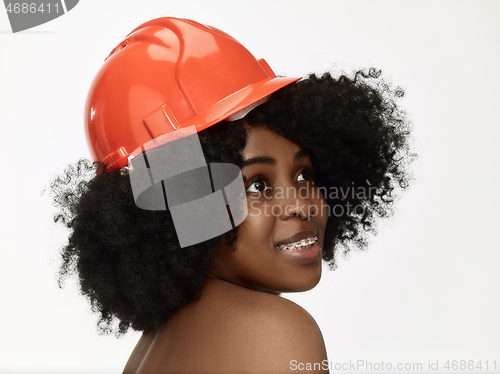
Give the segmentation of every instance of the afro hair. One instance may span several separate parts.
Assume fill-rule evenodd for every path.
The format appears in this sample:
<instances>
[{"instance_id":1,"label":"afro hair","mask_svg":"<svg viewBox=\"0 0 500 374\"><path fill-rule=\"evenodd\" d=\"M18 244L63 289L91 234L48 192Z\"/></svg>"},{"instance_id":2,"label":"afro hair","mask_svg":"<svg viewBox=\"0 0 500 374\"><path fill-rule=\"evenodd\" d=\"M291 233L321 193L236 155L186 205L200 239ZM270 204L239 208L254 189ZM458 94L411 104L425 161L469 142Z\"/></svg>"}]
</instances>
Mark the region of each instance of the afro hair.
<instances>
[{"instance_id":1,"label":"afro hair","mask_svg":"<svg viewBox=\"0 0 500 374\"><path fill-rule=\"evenodd\" d=\"M314 74L273 94L270 101L259 106L238 122L220 122L198 134L207 162L227 162L242 166L243 159L240 153L245 147L247 134L246 127L264 127L298 144L312 160L314 181L321 190L329 207L329 215L325 236L323 258L334 269L337 252L347 253L351 247L366 247L366 232L373 232L376 219L390 215L398 191L406 188L411 178L408 167L413 157L409 145L410 124L405 114L395 103L404 93L400 88L394 89L380 78L380 71L370 69L356 72L352 77L345 75L334 77L329 72L319 77ZM94 311L99 313L98 329L100 333L115 333L117 337L132 329L142 331L159 328L178 310L200 296L207 272L212 269L220 237L181 249L170 212L142 210L135 205L129 176L118 171L106 170L104 165L83 159L74 165L68 166L63 174L55 177L51 185L57 212L54 219L66 225L70 230L69 240L62 250L62 264L59 270L60 287L67 276L75 274L79 281L81 293L88 298ZM238 235L237 227L224 235L233 251Z\"/></svg>"}]
</instances>

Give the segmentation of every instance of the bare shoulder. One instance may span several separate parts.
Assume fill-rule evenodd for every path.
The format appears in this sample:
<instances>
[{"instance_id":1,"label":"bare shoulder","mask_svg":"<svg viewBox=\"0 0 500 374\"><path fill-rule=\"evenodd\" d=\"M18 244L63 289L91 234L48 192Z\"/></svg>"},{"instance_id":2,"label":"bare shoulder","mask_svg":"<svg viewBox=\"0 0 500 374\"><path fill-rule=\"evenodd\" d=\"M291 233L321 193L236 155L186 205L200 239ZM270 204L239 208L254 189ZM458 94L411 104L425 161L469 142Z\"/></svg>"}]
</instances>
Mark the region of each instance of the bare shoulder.
<instances>
[{"instance_id":1,"label":"bare shoulder","mask_svg":"<svg viewBox=\"0 0 500 374\"><path fill-rule=\"evenodd\" d=\"M242 312L247 323L245 325L252 328L262 336L272 333L278 333L282 336L291 337L296 336L323 341L320 330L315 320L305 309L293 302L280 296L260 292L250 291L246 302L241 304Z\"/></svg>"},{"instance_id":2,"label":"bare shoulder","mask_svg":"<svg viewBox=\"0 0 500 374\"><path fill-rule=\"evenodd\" d=\"M156 329L151 331L143 333L137 344L134 349L123 371L123 374L136 374L153 343L157 335Z\"/></svg>"},{"instance_id":3,"label":"bare shoulder","mask_svg":"<svg viewBox=\"0 0 500 374\"><path fill-rule=\"evenodd\" d=\"M129 364L129 370L123 373L232 373L278 373L295 372L309 363L307 373L319 373L326 366L321 364L327 359L324 342L318 325L309 313L295 303L279 296L251 290L224 282L208 280L201 298L178 311L155 336L145 336L144 341L133 355Z\"/></svg>"},{"instance_id":4,"label":"bare shoulder","mask_svg":"<svg viewBox=\"0 0 500 374\"><path fill-rule=\"evenodd\" d=\"M328 359L322 334L314 318L304 309L291 301L278 296L273 301L269 301L265 307L249 316L257 349L260 357L267 357L267 363L261 360L258 364L263 364L270 368L274 368L278 371L285 369L292 369L294 363L317 363L320 370L320 363Z\"/></svg>"},{"instance_id":5,"label":"bare shoulder","mask_svg":"<svg viewBox=\"0 0 500 374\"><path fill-rule=\"evenodd\" d=\"M281 373L296 370L299 364L311 363L309 372L321 372L323 361L327 360L325 345L321 332L315 320L306 310L289 300L280 296L239 288L234 290L235 304L228 300L228 307L226 320L232 327L226 336L233 342L232 346L238 350L238 356L245 371L264 373Z\"/></svg>"}]
</instances>

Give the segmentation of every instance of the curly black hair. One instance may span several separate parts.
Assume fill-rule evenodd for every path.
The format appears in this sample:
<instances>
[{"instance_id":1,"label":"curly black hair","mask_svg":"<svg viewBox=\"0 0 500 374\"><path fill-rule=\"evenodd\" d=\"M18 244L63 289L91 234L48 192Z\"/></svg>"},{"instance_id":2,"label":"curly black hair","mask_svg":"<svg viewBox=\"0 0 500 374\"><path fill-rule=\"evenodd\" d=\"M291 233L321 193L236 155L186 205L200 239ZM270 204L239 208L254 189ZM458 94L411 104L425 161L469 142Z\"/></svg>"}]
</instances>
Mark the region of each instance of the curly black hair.
<instances>
[{"instance_id":1,"label":"curly black hair","mask_svg":"<svg viewBox=\"0 0 500 374\"><path fill-rule=\"evenodd\" d=\"M408 166L413 157L409 145L410 123L395 101L405 93L399 88L394 89L380 77L380 71L373 69L357 71L352 77L343 74L337 77L327 73L319 77L314 74L273 94L270 101L251 111L244 119L234 122L222 122L198 133L207 162L229 162L241 166L243 161L240 153L246 145L246 127L264 127L298 144L312 160L315 183L320 187L331 210L342 214L330 214L325 235L323 259L334 269L336 255L339 251L347 253L351 247L365 248L367 232L373 232L376 218L390 215L397 192L407 187L411 178ZM89 300L94 311L99 313L98 332L119 336L131 329L142 331L159 328L178 310L200 296L207 272L212 268L220 237L180 249L170 212L142 210L135 205L129 176L115 170L107 170L104 165L83 159L53 180L51 186L58 212L53 219L64 223L70 230L69 242L62 250L62 264L59 270L60 287L68 275L77 274L81 291ZM237 240L238 226L224 236L234 251ZM371 193L337 193L331 191L362 191Z\"/></svg>"}]
</instances>

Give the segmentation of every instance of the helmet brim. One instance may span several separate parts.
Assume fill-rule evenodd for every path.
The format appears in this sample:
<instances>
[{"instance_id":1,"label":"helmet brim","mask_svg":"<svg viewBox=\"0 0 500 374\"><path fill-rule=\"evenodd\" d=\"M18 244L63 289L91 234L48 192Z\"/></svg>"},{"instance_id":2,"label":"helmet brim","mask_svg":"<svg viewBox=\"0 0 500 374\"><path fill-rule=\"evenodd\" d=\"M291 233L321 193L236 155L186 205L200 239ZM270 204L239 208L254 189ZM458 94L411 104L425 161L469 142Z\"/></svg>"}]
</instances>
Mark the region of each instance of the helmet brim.
<instances>
[{"instance_id":1,"label":"helmet brim","mask_svg":"<svg viewBox=\"0 0 500 374\"><path fill-rule=\"evenodd\" d=\"M277 77L275 78L267 79L254 83L239 90L216 103L206 110L191 117L186 121L181 124L179 128L183 128L191 126L196 126L196 131L199 132L230 117L234 114L265 98L280 89L301 79L296 77Z\"/></svg>"}]
</instances>

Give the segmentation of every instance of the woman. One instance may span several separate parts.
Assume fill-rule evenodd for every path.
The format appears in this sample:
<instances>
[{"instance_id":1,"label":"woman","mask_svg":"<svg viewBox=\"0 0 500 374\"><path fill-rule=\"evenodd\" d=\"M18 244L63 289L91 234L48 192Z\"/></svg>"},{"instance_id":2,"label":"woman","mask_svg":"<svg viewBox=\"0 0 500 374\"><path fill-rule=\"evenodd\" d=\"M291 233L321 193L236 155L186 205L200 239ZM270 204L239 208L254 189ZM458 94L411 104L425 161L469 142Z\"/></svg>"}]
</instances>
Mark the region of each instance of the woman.
<instances>
[{"instance_id":1,"label":"woman","mask_svg":"<svg viewBox=\"0 0 500 374\"><path fill-rule=\"evenodd\" d=\"M100 312L99 330L120 335L132 329L144 332L123 373L279 373L301 369L319 372L329 369L323 338L313 318L299 306L279 296L283 292L305 291L314 287L321 278L321 258L335 268L335 255L341 247L346 252L350 245L365 246L364 231L372 231L374 219L390 213L394 188L407 186L408 123L393 101L403 94L380 81L378 71L358 72L353 78L312 75L298 83L296 78L277 78L264 60L257 61L240 43L222 31L187 20L162 17L139 26L113 50L92 84L87 103L86 129L94 164L83 160L52 183L61 212L55 217L73 230L62 254L61 281L72 272L78 275L82 293L88 297L95 311ZM233 164L241 168L241 177L232 174L219 184L216 169ZM217 195L225 204L204 205L205 201ZM197 207L185 214L187 205ZM90 180L84 176L97 170Z\"/></svg>"}]
</instances>

